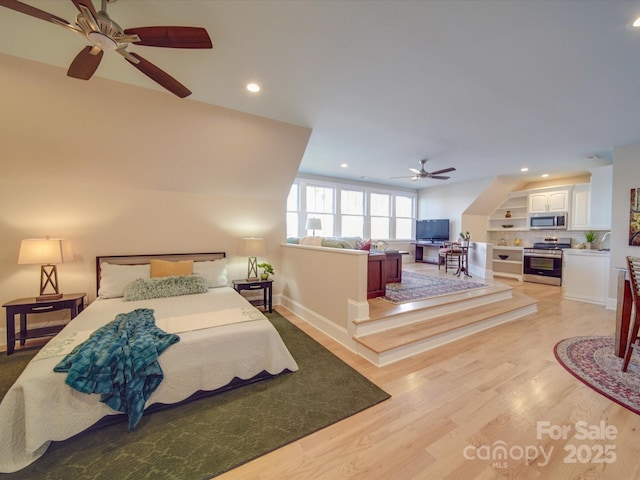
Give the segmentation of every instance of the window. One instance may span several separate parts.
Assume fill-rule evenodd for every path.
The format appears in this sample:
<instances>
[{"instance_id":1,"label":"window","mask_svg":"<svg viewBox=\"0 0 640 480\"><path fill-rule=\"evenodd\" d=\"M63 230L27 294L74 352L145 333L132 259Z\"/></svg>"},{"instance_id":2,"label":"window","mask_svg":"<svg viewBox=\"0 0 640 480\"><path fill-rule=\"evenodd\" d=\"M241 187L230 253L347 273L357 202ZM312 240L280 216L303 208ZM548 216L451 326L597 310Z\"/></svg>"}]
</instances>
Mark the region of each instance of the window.
<instances>
[{"instance_id":1,"label":"window","mask_svg":"<svg viewBox=\"0 0 640 480\"><path fill-rule=\"evenodd\" d=\"M413 227L414 223L413 214L413 198L405 196L397 195L395 197L395 239L413 239Z\"/></svg>"},{"instance_id":2,"label":"window","mask_svg":"<svg viewBox=\"0 0 640 480\"><path fill-rule=\"evenodd\" d=\"M390 223L390 195L384 194L372 193L370 196L370 216L371 226L370 237L378 240L391 238L389 229Z\"/></svg>"},{"instance_id":3,"label":"window","mask_svg":"<svg viewBox=\"0 0 640 480\"><path fill-rule=\"evenodd\" d=\"M364 191L342 190L340 206L341 214L341 236L364 237Z\"/></svg>"},{"instance_id":4,"label":"window","mask_svg":"<svg viewBox=\"0 0 640 480\"><path fill-rule=\"evenodd\" d=\"M287 214L286 223L287 237L295 237L299 235L299 189L297 184L293 184L290 190L287 200Z\"/></svg>"},{"instance_id":5,"label":"window","mask_svg":"<svg viewBox=\"0 0 640 480\"><path fill-rule=\"evenodd\" d=\"M404 191L385 190L379 186L353 185L346 183L297 178L287 198L287 236L301 236L310 235L314 233L305 229L308 218L321 218L322 230L315 230L315 235L324 236L353 236L378 240L412 239L415 222L415 210L417 194Z\"/></svg>"},{"instance_id":6,"label":"window","mask_svg":"<svg viewBox=\"0 0 640 480\"><path fill-rule=\"evenodd\" d=\"M311 233L321 236L333 236L334 228L334 189L330 187L326 187L314 185L308 185L306 188L306 208L307 218L320 218L322 223L322 228Z\"/></svg>"}]
</instances>

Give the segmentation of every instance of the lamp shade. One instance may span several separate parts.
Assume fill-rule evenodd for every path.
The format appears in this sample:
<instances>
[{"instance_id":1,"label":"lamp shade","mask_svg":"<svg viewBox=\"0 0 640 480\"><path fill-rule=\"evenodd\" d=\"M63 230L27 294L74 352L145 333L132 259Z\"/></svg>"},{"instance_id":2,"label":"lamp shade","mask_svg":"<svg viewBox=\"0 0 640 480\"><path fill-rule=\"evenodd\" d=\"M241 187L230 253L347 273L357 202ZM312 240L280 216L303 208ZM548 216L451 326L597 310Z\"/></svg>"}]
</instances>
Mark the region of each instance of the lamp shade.
<instances>
[{"instance_id":1,"label":"lamp shade","mask_svg":"<svg viewBox=\"0 0 640 480\"><path fill-rule=\"evenodd\" d=\"M322 223L320 218L308 218L306 224L306 229L309 230L321 230L322 228Z\"/></svg>"},{"instance_id":2,"label":"lamp shade","mask_svg":"<svg viewBox=\"0 0 640 480\"><path fill-rule=\"evenodd\" d=\"M240 250L240 254L244 256L254 257L261 256L266 254L266 247L265 242L263 238L243 238Z\"/></svg>"},{"instance_id":3,"label":"lamp shade","mask_svg":"<svg viewBox=\"0 0 640 480\"><path fill-rule=\"evenodd\" d=\"M22 240L18 258L18 264L38 264L42 265L51 264L55 264L72 261L73 259L73 254L70 243L63 239L54 239L46 238L44 239L28 239Z\"/></svg>"}]
</instances>

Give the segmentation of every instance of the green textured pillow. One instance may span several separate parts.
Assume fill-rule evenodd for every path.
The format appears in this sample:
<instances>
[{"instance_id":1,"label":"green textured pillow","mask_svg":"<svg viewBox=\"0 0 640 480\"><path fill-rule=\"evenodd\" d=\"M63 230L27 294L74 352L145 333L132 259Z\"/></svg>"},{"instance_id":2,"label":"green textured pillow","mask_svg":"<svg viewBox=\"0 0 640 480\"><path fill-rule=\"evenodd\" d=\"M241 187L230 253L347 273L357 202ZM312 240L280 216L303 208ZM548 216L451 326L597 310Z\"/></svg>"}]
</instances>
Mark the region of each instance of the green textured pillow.
<instances>
[{"instance_id":1,"label":"green textured pillow","mask_svg":"<svg viewBox=\"0 0 640 480\"><path fill-rule=\"evenodd\" d=\"M176 296L203 293L208 292L208 283L206 279L198 275L187 275L185 276L172 276L156 278L143 278L137 279L126 286L124 290L124 301L133 301Z\"/></svg>"}]
</instances>

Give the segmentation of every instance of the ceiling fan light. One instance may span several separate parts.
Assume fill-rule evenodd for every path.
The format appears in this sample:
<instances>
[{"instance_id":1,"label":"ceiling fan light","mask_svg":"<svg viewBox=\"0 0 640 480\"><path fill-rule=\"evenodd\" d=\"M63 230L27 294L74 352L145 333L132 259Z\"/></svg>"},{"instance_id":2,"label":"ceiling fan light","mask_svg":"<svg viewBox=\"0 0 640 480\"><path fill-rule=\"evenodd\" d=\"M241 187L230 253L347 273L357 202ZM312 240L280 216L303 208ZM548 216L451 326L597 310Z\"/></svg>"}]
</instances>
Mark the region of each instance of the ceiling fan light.
<instances>
[{"instance_id":1,"label":"ceiling fan light","mask_svg":"<svg viewBox=\"0 0 640 480\"><path fill-rule=\"evenodd\" d=\"M90 32L87 36L94 45L99 47L103 50L115 50L117 47L117 43L113 40L107 36L101 33L97 32Z\"/></svg>"},{"instance_id":2,"label":"ceiling fan light","mask_svg":"<svg viewBox=\"0 0 640 480\"><path fill-rule=\"evenodd\" d=\"M632 23L632 27L638 28L639 26L640 28L640 17L639 17Z\"/></svg>"}]
</instances>

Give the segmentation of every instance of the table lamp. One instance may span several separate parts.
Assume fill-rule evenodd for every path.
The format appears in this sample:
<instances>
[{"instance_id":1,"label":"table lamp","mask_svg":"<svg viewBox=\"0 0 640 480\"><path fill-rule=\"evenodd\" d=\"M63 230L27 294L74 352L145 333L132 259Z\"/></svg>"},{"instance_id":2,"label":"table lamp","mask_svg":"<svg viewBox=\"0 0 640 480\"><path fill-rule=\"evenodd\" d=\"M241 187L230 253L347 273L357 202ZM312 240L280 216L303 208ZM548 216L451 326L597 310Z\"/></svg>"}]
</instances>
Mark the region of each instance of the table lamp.
<instances>
[{"instance_id":1,"label":"table lamp","mask_svg":"<svg viewBox=\"0 0 640 480\"><path fill-rule=\"evenodd\" d=\"M41 264L40 295L35 299L39 301L58 299L64 295L59 292L56 264L71 261L73 260L73 255L69 241L62 239L51 239L47 237L44 239L28 239L22 240L19 253L18 264ZM46 289L50 286L54 293L46 293Z\"/></svg>"},{"instance_id":2,"label":"table lamp","mask_svg":"<svg viewBox=\"0 0 640 480\"><path fill-rule=\"evenodd\" d=\"M264 239L250 237L252 238L244 238L243 237L240 254L249 257L248 264L248 274L246 280L249 281L259 280L257 268L257 256L266 254L266 248Z\"/></svg>"},{"instance_id":3,"label":"table lamp","mask_svg":"<svg viewBox=\"0 0 640 480\"><path fill-rule=\"evenodd\" d=\"M321 230L322 228L322 223L320 218L308 218L306 224L306 230L312 230L313 232L313 236L315 236L315 230Z\"/></svg>"}]
</instances>

